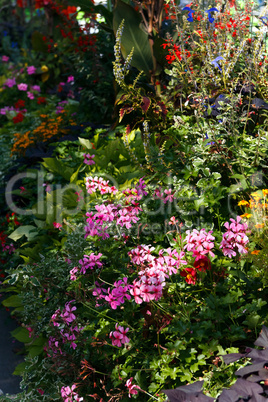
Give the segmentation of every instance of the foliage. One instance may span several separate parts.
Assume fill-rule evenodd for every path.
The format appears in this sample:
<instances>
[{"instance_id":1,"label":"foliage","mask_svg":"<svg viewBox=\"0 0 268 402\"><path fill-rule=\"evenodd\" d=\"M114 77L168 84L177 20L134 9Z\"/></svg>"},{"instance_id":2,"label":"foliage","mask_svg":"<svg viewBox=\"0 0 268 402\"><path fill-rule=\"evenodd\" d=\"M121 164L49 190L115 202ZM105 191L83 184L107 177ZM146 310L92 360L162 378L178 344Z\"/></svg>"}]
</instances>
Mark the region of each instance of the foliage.
<instances>
[{"instance_id":1,"label":"foliage","mask_svg":"<svg viewBox=\"0 0 268 402\"><path fill-rule=\"evenodd\" d=\"M21 325L12 334L24 344L25 362L16 368L15 374L22 376L22 392L16 397L20 401L127 401L131 397L139 401L166 400L162 390L178 388L170 394L193 390L199 394L203 384L204 400L220 399L222 388L235 387L235 373L249 373L248 359L252 357L245 346L252 345L262 326L267 325L266 206L267 140L266 65L263 22L260 18L254 30L250 30L252 7L247 1L242 9L231 1L204 10L197 1L181 10L174 2L120 1L106 8L83 0L64 3L44 0L36 2L19 1L14 13L24 22L25 34L18 42L18 51L10 52L11 31L2 39L1 90L1 144L7 155L1 156L4 165L0 180L7 181L8 218L3 217L2 246L6 263L1 293L8 293L2 305L10 309ZM243 357L241 361L226 361L222 356L227 353ZM45 18L46 24L38 25L39 14ZM112 63L112 48L114 44L115 59Z\"/></svg>"},{"instance_id":2,"label":"foliage","mask_svg":"<svg viewBox=\"0 0 268 402\"><path fill-rule=\"evenodd\" d=\"M266 351L268 346L267 327L263 326L262 330L260 335L254 344L265 348L263 350L248 348L249 349L244 355L235 353L223 356L224 362L228 364L245 357L252 359L252 364L238 370L235 374L239 377L236 382L228 389L224 389L220 396L216 399L220 402L229 399L235 402L242 399L247 400L252 399L252 397L261 402L267 400L267 355ZM213 398L204 396L201 390L202 386L202 381L189 385L180 387L174 390L167 390L163 391L168 397L171 402L175 402L184 401L186 396L187 400L213 401Z\"/></svg>"}]
</instances>

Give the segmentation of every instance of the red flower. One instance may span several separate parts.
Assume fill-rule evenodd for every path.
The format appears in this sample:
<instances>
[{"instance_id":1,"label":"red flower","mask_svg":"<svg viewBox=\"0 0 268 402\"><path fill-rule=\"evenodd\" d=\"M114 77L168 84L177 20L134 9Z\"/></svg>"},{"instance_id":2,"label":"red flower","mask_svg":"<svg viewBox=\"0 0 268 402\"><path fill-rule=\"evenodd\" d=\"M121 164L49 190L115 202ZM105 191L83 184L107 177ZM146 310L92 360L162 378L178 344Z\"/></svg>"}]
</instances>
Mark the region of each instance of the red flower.
<instances>
[{"instance_id":1,"label":"red flower","mask_svg":"<svg viewBox=\"0 0 268 402\"><path fill-rule=\"evenodd\" d=\"M17 0L17 6L21 8L27 7L26 6L26 0Z\"/></svg>"},{"instance_id":2,"label":"red flower","mask_svg":"<svg viewBox=\"0 0 268 402\"><path fill-rule=\"evenodd\" d=\"M25 105L25 101L20 99L15 103L15 108L20 109L18 108L23 108Z\"/></svg>"},{"instance_id":3,"label":"red flower","mask_svg":"<svg viewBox=\"0 0 268 402\"><path fill-rule=\"evenodd\" d=\"M46 98L44 97L38 97L37 100L37 104L46 104Z\"/></svg>"},{"instance_id":4,"label":"red flower","mask_svg":"<svg viewBox=\"0 0 268 402\"><path fill-rule=\"evenodd\" d=\"M23 114L19 112L13 119L13 121L15 124L23 121L24 120L24 116Z\"/></svg>"},{"instance_id":5,"label":"red flower","mask_svg":"<svg viewBox=\"0 0 268 402\"><path fill-rule=\"evenodd\" d=\"M210 269L211 268L211 264L210 261L207 256L203 255L198 255L200 256L197 256L193 265L194 265L194 267L200 271L204 271L203 272Z\"/></svg>"},{"instance_id":6,"label":"red flower","mask_svg":"<svg viewBox=\"0 0 268 402\"><path fill-rule=\"evenodd\" d=\"M184 277L185 277L185 281L189 284L193 284L193 286L196 282L197 276L196 270L193 268L184 268L180 273L181 276Z\"/></svg>"}]
</instances>

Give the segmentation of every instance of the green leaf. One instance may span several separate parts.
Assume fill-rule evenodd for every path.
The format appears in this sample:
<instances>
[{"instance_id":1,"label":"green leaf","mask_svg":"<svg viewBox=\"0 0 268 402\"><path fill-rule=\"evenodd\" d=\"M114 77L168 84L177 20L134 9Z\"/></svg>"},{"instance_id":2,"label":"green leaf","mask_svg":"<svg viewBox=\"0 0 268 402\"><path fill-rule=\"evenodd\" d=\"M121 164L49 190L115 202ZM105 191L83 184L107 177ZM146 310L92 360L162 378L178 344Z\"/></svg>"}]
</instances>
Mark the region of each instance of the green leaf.
<instances>
[{"instance_id":1,"label":"green leaf","mask_svg":"<svg viewBox=\"0 0 268 402\"><path fill-rule=\"evenodd\" d=\"M114 10L114 17L113 22L114 32L116 32L123 19L124 21L124 27L122 36L121 41L121 50L124 58L134 49L134 53L132 58L131 65L135 67L140 71L143 71L148 77L150 74L150 72L153 68L152 56L148 38L148 34L145 33L140 27L142 20L140 15L134 8L120 0L118 0L116 6Z\"/></svg>"},{"instance_id":2,"label":"green leaf","mask_svg":"<svg viewBox=\"0 0 268 402\"><path fill-rule=\"evenodd\" d=\"M41 354L43 351L44 350L43 345L41 346L33 346L29 348L29 354L32 358Z\"/></svg>"},{"instance_id":3,"label":"green leaf","mask_svg":"<svg viewBox=\"0 0 268 402\"><path fill-rule=\"evenodd\" d=\"M84 148L88 149L92 149L93 147L93 146L90 140L84 138L78 137L79 142Z\"/></svg>"},{"instance_id":4,"label":"green leaf","mask_svg":"<svg viewBox=\"0 0 268 402\"><path fill-rule=\"evenodd\" d=\"M81 168L83 165L82 163L78 168L72 175L70 179L70 183L76 182L78 177L79 172Z\"/></svg>"},{"instance_id":5,"label":"green leaf","mask_svg":"<svg viewBox=\"0 0 268 402\"><path fill-rule=\"evenodd\" d=\"M13 240L16 241L24 236L26 236L29 241L35 238L38 233L36 227L32 225L24 225L26 226L21 226L17 228L14 232L11 233L8 237Z\"/></svg>"},{"instance_id":6,"label":"green leaf","mask_svg":"<svg viewBox=\"0 0 268 402\"><path fill-rule=\"evenodd\" d=\"M44 162L41 164L44 166L54 173L58 173L59 174L68 181L70 181L70 179L73 173L73 169L72 169L65 164L59 161L58 159L54 158L43 158Z\"/></svg>"},{"instance_id":7,"label":"green leaf","mask_svg":"<svg viewBox=\"0 0 268 402\"><path fill-rule=\"evenodd\" d=\"M29 343L33 340L29 337L29 332L26 328L20 327L17 328L11 332L11 334L14 338L23 343Z\"/></svg>"},{"instance_id":8,"label":"green leaf","mask_svg":"<svg viewBox=\"0 0 268 402\"><path fill-rule=\"evenodd\" d=\"M20 307L22 306L22 302L20 296L18 295L12 295L3 301L2 304L6 307Z\"/></svg>"},{"instance_id":9,"label":"green leaf","mask_svg":"<svg viewBox=\"0 0 268 402\"><path fill-rule=\"evenodd\" d=\"M15 369L13 373L11 374L16 375L17 375L21 376L25 371L27 363L25 362L21 362L23 363L18 364Z\"/></svg>"}]
</instances>

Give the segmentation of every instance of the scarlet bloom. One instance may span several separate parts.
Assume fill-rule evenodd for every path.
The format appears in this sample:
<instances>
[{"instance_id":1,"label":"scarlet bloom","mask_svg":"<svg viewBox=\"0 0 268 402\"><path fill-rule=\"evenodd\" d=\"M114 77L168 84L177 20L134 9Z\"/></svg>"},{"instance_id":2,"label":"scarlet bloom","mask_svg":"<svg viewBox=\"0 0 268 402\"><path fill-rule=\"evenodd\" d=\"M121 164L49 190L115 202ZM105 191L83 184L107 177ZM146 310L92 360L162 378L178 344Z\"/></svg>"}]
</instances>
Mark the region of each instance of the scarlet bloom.
<instances>
[{"instance_id":1,"label":"scarlet bloom","mask_svg":"<svg viewBox=\"0 0 268 402\"><path fill-rule=\"evenodd\" d=\"M195 268L199 270L199 271L203 271L203 272L210 269L211 268L211 264L210 261L207 256L203 255L198 255L195 260L194 264L193 264Z\"/></svg>"},{"instance_id":2,"label":"scarlet bloom","mask_svg":"<svg viewBox=\"0 0 268 402\"><path fill-rule=\"evenodd\" d=\"M23 114L19 112L13 119L13 121L15 124L23 121L24 120L24 116Z\"/></svg>"},{"instance_id":3,"label":"scarlet bloom","mask_svg":"<svg viewBox=\"0 0 268 402\"><path fill-rule=\"evenodd\" d=\"M185 279L186 283L195 285L197 277L197 274L195 269L193 268L184 268L180 273L181 276L186 278Z\"/></svg>"},{"instance_id":4,"label":"scarlet bloom","mask_svg":"<svg viewBox=\"0 0 268 402\"><path fill-rule=\"evenodd\" d=\"M25 101L20 99L15 103L15 108L20 109L18 108L23 108L25 105Z\"/></svg>"},{"instance_id":5,"label":"scarlet bloom","mask_svg":"<svg viewBox=\"0 0 268 402\"><path fill-rule=\"evenodd\" d=\"M46 104L46 98L44 97L38 97L37 100L37 104Z\"/></svg>"}]
</instances>

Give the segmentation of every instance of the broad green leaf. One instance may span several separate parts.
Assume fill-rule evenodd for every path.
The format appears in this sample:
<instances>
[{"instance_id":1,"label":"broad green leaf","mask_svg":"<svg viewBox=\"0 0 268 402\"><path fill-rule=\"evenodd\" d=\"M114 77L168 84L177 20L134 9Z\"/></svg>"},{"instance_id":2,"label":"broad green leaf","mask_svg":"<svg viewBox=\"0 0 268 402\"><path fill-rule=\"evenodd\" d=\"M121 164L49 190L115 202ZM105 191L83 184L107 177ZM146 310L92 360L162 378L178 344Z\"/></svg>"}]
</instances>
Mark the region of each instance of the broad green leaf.
<instances>
[{"instance_id":1,"label":"broad green leaf","mask_svg":"<svg viewBox=\"0 0 268 402\"><path fill-rule=\"evenodd\" d=\"M29 241L35 238L38 233L36 227L32 225L24 225L26 226L21 226L17 228L14 232L11 233L8 237L13 240L16 241L21 238L25 235Z\"/></svg>"},{"instance_id":2,"label":"broad green leaf","mask_svg":"<svg viewBox=\"0 0 268 402\"><path fill-rule=\"evenodd\" d=\"M14 338L23 343L29 343L33 340L29 337L29 332L26 328L20 327L17 328L11 332L11 334Z\"/></svg>"},{"instance_id":3,"label":"broad green leaf","mask_svg":"<svg viewBox=\"0 0 268 402\"><path fill-rule=\"evenodd\" d=\"M73 169L72 169L62 162L55 158L43 158L44 162L42 164L51 171L59 174L64 178L69 181L73 173Z\"/></svg>"},{"instance_id":4,"label":"broad green leaf","mask_svg":"<svg viewBox=\"0 0 268 402\"><path fill-rule=\"evenodd\" d=\"M145 33L140 27L142 20L140 14L131 6L125 3L121 0L118 0L116 6L114 10L114 14L113 25L115 34L123 19L124 21L124 27L122 36L121 41L121 50L124 58L134 49L134 53L132 58L131 65L135 67L140 71L143 71L148 77L150 74L150 72L153 68L152 56L148 38L148 34Z\"/></svg>"},{"instance_id":5,"label":"broad green leaf","mask_svg":"<svg viewBox=\"0 0 268 402\"><path fill-rule=\"evenodd\" d=\"M18 364L15 369L13 373L11 374L16 375L17 375L21 376L25 371L27 363L25 362L21 362L23 363Z\"/></svg>"},{"instance_id":6,"label":"broad green leaf","mask_svg":"<svg viewBox=\"0 0 268 402\"><path fill-rule=\"evenodd\" d=\"M79 143L84 147L87 149L91 149L93 148L92 144L90 140L84 138L78 137Z\"/></svg>"},{"instance_id":7,"label":"broad green leaf","mask_svg":"<svg viewBox=\"0 0 268 402\"><path fill-rule=\"evenodd\" d=\"M2 304L6 307L18 307L22 306L22 302L20 296L18 295L12 295L3 301Z\"/></svg>"}]
</instances>

